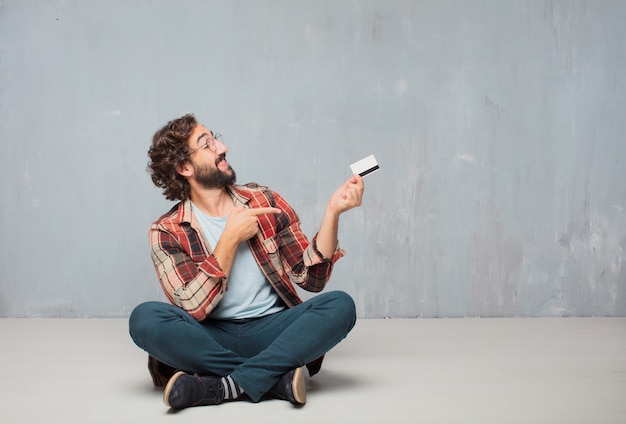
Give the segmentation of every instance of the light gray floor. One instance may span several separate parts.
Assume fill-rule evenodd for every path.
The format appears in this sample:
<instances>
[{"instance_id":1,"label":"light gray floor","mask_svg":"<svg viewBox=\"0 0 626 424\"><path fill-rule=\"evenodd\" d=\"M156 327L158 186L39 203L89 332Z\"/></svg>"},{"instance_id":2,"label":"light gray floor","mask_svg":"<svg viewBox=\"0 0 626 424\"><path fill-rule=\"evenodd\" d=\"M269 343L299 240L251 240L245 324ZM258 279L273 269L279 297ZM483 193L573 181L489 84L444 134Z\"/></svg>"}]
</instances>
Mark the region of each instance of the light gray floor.
<instances>
[{"instance_id":1,"label":"light gray floor","mask_svg":"<svg viewBox=\"0 0 626 424\"><path fill-rule=\"evenodd\" d=\"M361 320L346 340L328 354L323 370L316 377L307 380L308 402L303 408L294 408L287 402L275 400L258 403L236 402L216 406L193 408L173 413L162 404L162 391L153 388L146 369L146 355L131 343L125 319L0 319L0 416L3 423L228 423L308 423L323 424L346 423L593 423L626 423L626 318L572 318L550 319L527 318L523 319L461 319Z\"/></svg>"}]
</instances>

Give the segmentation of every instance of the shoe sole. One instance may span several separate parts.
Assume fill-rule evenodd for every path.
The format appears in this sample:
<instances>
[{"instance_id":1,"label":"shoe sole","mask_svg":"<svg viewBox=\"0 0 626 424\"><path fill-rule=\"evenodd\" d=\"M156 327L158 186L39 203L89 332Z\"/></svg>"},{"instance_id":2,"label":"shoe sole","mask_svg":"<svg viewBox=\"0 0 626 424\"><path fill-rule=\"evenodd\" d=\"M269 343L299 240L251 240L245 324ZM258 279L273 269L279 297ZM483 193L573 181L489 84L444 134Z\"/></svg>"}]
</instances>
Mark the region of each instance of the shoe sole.
<instances>
[{"instance_id":1,"label":"shoe sole","mask_svg":"<svg viewBox=\"0 0 626 424\"><path fill-rule=\"evenodd\" d=\"M164 390L163 400L165 405L169 407L171 407L169 403L169 396L171 392L173 385L177 379L181 376L186 374L186 373L182 371L178 371L180 372L175 373L169 380Z\"/></svg>"},{"instance_id":2,"label":"shoe sole","mask_svg":"<svg viewBox=\"0 0 626 424\"><path fill-rule=\"evenodd\" d=\"M303 372L303 368L299 368L295 370L292 382L292 388L294 399L297 404L304 405L306 402L306 386L304 377Z\"/></svg>"}]
</instances>

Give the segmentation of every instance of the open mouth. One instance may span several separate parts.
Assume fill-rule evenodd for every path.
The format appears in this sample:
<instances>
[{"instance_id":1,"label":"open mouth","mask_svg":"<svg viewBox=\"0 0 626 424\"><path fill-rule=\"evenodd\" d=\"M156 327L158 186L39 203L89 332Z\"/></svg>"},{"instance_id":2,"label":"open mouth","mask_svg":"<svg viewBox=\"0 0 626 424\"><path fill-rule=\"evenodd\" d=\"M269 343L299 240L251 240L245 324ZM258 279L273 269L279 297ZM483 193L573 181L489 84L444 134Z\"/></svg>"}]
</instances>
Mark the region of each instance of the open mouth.
<instances>
[{"instance_id":1,"label":"open mouth","mask_svg":"<svg viewBox=\"0 0 626 424\"><path fill-rule=\"evenodd\" d=\"M225 161L226 155L227 154L221 154L216 158L215 165L217 166L223 161Z\"/></svg>"}]
</instances>

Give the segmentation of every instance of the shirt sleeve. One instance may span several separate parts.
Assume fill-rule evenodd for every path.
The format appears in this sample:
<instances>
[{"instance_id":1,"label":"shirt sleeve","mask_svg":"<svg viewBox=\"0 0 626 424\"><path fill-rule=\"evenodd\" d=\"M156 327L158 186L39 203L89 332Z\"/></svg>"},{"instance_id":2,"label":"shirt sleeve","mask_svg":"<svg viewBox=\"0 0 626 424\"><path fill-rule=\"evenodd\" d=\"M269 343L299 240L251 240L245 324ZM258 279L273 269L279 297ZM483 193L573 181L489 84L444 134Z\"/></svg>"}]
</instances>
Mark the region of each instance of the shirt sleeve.
<instances>
[{"instance_id":1,"label":"shirt sleeve","mask_svg":"<svg viewBox=\"0 0 626 424\"><path fill-rule=\"evenodd\" d=\"M149 232L151 255L159 280L164 291L171 303L185 310L197 321L203 321L223 297L227 284L227 277L221 269L214 255L200 255L196 252L191 251L191 243L182 230L182 234L177 234L157 224L153 224ZM188 231L194 231L191 227Z\"/></svg>"},{"instance_id":2,"label":"shirt sleeve","mask_svg":"<svg viewBox=\"0 0 626 424\"><path fill-rule=\"evenodd\" d=\"M279 226L276 238L285 271L291 281L307 291L318 292L323 290L331 275L334 264L338 259L345 255L344 251L338 246L331 258L324 258L317 248L316 244L317 234L313 237L311 243L302 231L299 218L291 206L278 194L274 193L275 205L284 212L279 216Z\"/></svg>"}]
</instances>

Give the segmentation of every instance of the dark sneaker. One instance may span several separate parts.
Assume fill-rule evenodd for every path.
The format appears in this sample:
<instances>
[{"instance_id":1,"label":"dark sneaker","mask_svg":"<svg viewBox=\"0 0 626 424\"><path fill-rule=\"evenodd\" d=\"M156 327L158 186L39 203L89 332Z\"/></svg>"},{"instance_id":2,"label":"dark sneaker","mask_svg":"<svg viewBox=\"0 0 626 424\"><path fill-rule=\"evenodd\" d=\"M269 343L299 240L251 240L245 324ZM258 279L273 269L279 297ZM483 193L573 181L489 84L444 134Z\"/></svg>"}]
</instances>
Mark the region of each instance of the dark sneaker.
<instances>
[{"instance_id":1,"label":"dark sneaker","mask_svg":"<svg viewBox=\"0 0 626 424\"><path fill-rule=\"evenodd\" d=\"M306 387L302 368L297 368L285 374L274 386L267 394L273 397L284 400L287 400L293 404L298 405L304 405L306 402Z\"/></svg>"},{"instance_id":2,"label":"dark sneaker","mask_svg":"<svg viewBox=\"0 0 626 424\"><path fill-rule=\"evenodd\" d=\"M168 406L175 409L181 409L194 406L215 405L222 403L224 399L224 388L220 377L204 377L187 374L181 371L173 375L167 384L164 391L164 403Z\"/></svg>"}]
</instances>

